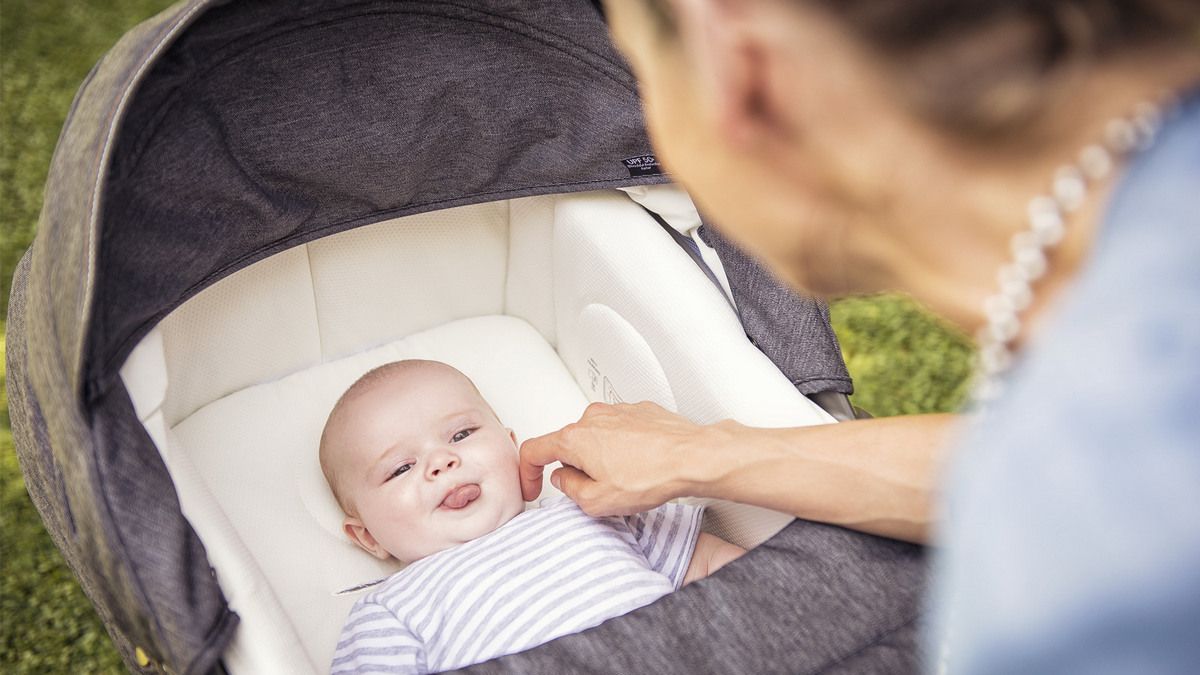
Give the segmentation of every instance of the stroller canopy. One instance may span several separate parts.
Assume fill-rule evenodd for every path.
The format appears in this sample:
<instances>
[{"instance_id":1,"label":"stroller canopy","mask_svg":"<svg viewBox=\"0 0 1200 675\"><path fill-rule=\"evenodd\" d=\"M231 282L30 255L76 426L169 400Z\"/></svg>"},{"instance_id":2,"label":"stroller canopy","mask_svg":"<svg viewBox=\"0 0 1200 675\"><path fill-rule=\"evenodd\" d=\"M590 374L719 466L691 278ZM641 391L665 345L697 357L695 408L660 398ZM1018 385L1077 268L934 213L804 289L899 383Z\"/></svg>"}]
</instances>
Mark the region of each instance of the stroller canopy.
<instances>
[{"instance_id":1,"label":"stroller canopy","mask_svg":"<svg viewBox=\"0 0 1200 675\"><path fill-rule=\"evenodd\" d=\"M158 452L129 412L118 370L132 348L163 316L198 291L246 265L297 244L386 218L508 197L661 182L643 131L635 82L609 43L603 20L589 1L387 2L302 1L228 2L198 0L178 5L130 32L93 70L77 96L53 162L37 239L18 271L14 291L9 350L14 429L38 447L23 458L31 492L59 547L118 637L119 647L168 644L172 662L207 668L232 625L202 549L182 515Z\"/></svg>"}]
</instances>

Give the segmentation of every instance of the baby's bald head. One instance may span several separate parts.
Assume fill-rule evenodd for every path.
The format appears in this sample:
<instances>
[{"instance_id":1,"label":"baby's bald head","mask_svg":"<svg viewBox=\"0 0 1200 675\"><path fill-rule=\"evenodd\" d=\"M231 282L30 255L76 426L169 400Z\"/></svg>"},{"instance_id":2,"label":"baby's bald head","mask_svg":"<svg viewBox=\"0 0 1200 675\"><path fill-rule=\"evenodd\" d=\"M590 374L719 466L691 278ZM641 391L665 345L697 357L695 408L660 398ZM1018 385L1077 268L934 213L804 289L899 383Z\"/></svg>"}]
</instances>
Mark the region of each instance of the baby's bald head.
<instances>
[{"instance_id":1,"label":"baby's bald head","mask_svg":"<svg viewBox=\"0 0 1200 675\"><path fill-rule=\"evenodd\" d=\"M495 415L472 381L456 369L442 362L417 359L410 359L387 363L370 370L353 383L340 397L329 414L320 439L319 454L320 464L327 482L344 512L349 515L355 515L354 505L344 489L344 457L355 446L357 427L364 422L360 415L370 414L373 399L388 394L382 390L394 387L416 390L437 381L468 388L491 414Z\"/></svg>"}]
</instances>

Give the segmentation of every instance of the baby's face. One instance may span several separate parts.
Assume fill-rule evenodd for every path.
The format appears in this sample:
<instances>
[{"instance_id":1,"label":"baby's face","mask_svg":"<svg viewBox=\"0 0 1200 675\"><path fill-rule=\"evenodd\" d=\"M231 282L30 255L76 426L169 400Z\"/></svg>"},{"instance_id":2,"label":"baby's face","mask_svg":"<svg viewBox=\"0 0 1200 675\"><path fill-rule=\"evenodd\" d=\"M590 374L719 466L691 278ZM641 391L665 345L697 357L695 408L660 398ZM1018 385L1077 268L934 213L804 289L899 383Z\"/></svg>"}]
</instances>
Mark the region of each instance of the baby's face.
<instances>
[{"instance_id":1,"label":"baby's face","mask_svg":"<svg viewBox=\"0 0 1200 675\"><path fill-rule=\"evenodd\" d=\"M381 559L393 556L407 563L489 533L524 510L518 474L518 457L514 433L504 428L466 376L438 363L386 378L349 403L334 432L338 482L343 495L357 513L345 519L346 533L361 546Z\"/></svg>"}]
</instances>

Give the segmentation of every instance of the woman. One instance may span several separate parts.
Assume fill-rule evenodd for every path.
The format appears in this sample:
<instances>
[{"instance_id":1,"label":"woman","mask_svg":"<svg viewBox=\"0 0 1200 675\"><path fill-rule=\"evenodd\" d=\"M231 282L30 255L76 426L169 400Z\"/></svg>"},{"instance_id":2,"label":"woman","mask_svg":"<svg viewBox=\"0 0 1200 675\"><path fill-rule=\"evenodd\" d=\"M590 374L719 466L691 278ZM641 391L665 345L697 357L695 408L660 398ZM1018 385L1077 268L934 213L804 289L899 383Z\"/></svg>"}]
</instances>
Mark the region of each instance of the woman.
<instances>
[{"instance_id":1,"label":"woman","mask_svg":"<svg viewBox=\"0 0 1200 675\"><path fill-rule=\"evenodd\" d=\"M1063 672L1188 670L1200 659L1200 426L1195 410L1200 393L1200 223L1195 195L1200 179L1200 4L1185 1L995 0L953 4L928 0L619 0L606 5L614 37L640 80L649 129L663 163L726 232L798 289L825 295L899 288L982 338L979 400L986 412L951 443L951 416L882 419L803 429L751 429L730 421L702 428L650 404L591 407L578 423L522 446L526 496L537 495L542 465L562 460L551 480L592 514L632 513L683 495L721 497L912 541L927 540L937 504L947 516L932 539L945 547L938 568L930 658L952 672ZM940 483L942 459L954 460Z\"/></svg>"}]
</instances>

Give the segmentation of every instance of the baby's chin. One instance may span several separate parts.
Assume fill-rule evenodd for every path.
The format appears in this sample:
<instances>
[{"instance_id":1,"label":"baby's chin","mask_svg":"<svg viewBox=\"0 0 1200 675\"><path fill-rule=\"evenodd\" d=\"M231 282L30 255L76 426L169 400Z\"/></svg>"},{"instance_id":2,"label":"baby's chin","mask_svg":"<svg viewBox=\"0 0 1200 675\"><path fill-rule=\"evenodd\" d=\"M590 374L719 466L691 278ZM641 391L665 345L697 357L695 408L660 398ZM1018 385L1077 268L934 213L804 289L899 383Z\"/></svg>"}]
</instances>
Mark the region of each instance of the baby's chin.
<instances>
[{"instance_id":1,"label":"baby's chin","mask_svg":"<svg viewBox=\"0 0 1200 675\"><path fill-rule=\"evenodd\" d=\"M477 539L493 532L524 511L524 501L518 497L515 501L511 499L504 500L504 504L495 509L495 515L490 517L482 513L469 514L463 513L464 517L461 522L441 522L437 524L444 528L443 537L439 542L433 543L422 551L387 551L398 561L408 564ZM485 508L487 504L479 504L470 508ZM447 514L453 517L460 514ZM476 516L471 519L464 516Z\"/></svg>"},{"instance_id":2,"label":"baby's chin","mask_svg":"<svg viewBox=\"0 0 1200 675\"><path fill-rule=\"evenodd\" d=\"M524 502L519 499L514 502L510 499L505 499L501 504L480 504L481 513L473 514L475 518L469 518L462 524L465 528L456 533L454 545L465 543L486 535L498 529L524 511Z\"/></svg>"}]
</instances>

